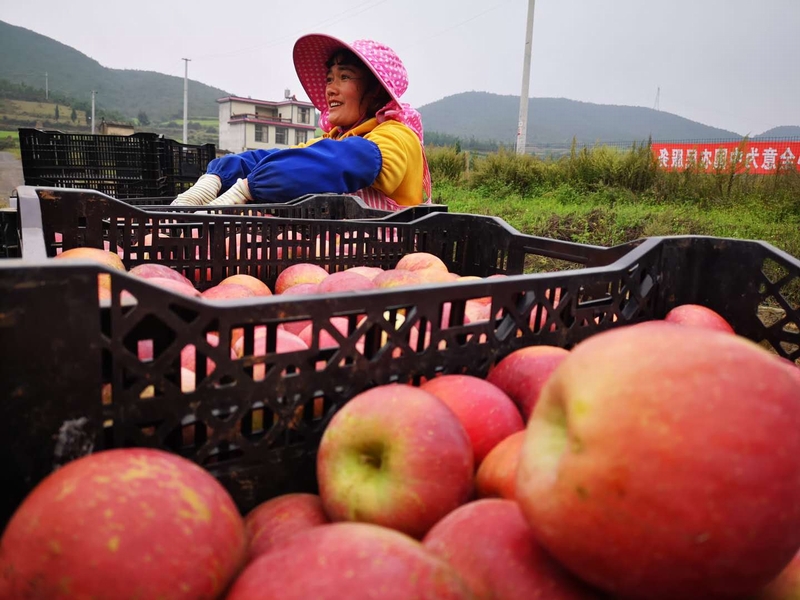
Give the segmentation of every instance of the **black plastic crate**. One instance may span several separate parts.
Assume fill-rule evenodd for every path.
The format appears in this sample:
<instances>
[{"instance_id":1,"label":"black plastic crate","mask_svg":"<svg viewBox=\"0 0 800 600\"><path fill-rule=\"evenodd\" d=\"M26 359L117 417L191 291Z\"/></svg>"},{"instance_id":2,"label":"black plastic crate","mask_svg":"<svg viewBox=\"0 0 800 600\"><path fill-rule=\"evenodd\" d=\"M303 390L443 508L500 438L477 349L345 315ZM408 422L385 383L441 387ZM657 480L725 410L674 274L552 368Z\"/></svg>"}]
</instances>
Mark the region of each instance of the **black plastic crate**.
<instances>
[{"instance_id":1,"label":"black plastic crate","mask_svg":"<svg viewBox=\"0 0 800 600\"><path fill-rule=\"evenodd\" d=\"M301 219L379 219L395 222L408 222L432 212L447 212L447 206L435 204L414 206L394 212L370 207L358 196L328 194L315 194L304 196L282 204L206 207L187 207L169 206L174 197L157 197L129 198L121 201L147 211L157 211L167 213L188 214L199 212L210 214L262 217L276 216ZM37 187L38 192L57 200L59 204L74 202L81 206L90 201L95 206L117 203L117 199L93 190ZM17 209L0 210L0 258L20 256ZM14 190L13 197L15 206L18 192Z\"/></svg>"},{"instance_id":2,"label":"black plastic crate","mask_svg":"<svg viewBox=\"0 0 800 600\"><path fill-rule=\"evenodd\" d=\"M0 208L0 258L13 258L21 256L21 249L19 240L17 212L15 208Z\"/></svg>"},{"instance_id":3,"label":"black plastic crate","mask_svg":"<svg viewBox=\"0 0 800 600\"><path fill-rule=\"evenodd\" d=\"M94 450L149 445L182 454L212 472L228 489L243 512L277 493L314 490L314 456L323 429L336 410L359 392L379 384L416 381L443 373L485 374L492 364L517 348L541 343L569 347L603 330L662 317L676 304L701 303L721 313L742 334L793 360L800 358L800 312L791 295L800 281L800 261L763 242L689 236L645 239L609 249L523 235L497 218L435 212L409 223L309 220L219 215L144 212L120 203L100 205L89 198L66 204L29 188L20 188L23 258L0 261L0 340L4 353L0 360L0 451L8 458L0 482L5 493L1 514L6 519L26 492L58 465ZM189 275L199 273L204 288L235 272L257 274L270 285L286 265L309 260L334 271L354 265L391 266L411 251L429 251L441 257L452 271L465 275L511 274L483 281L346 294L248 299L219 305L172 294L122 272L111 272L112 300L98 301L97 275L108 272L96 264L49 261L59 247L102 246L120 244L127 267L142 261L144 253ZM295 320L311 320L317 333L308 351L275 353L277 326ZM491 296L493 320L467 323L464 318L466 300ZM192 392L181 379L180 353L189 344L197 347L197 372ZM584 268L523 275L528 264L545 256ZM261 238L237 255L229 241L236 233ZM244 357L232 360L228 349L232 336L244 335ZM267 334L267 354L254 354L255 331L262 326ZM318 331L326 330L339 340L338 348L320 348ZM146 232L168 233L155 244L143 245ZM313 250L317 236L332 242L318 257ZM153 348L153 361L137 358L143 344ZM346 318L346 332L333 328L332 317ZM207 332L219 333L219 344L208 343ZM207 370L206 357L215 361L215 370ZM413 335L414 325L430 335ZM450 323L441 320L449 306Z\"/></svg>"},{"instance_id":4,"label":"black plastic crate","mask_svg":"<svg viewBox=\"0 0 800 600\"><path fill-rule=\"evenodd\" d=\"M384 210L371 207L358 196L346 194L309 194L294 199L285 203L233 205L229 206L170 206L175 197L157 197L124 199L125 203L150 211L191 213L202 211L211 214L221 214L255 216L277 216L289 218L314 219L362 219L387 218L391 220L407 222L433 212L447 212L447 205L439 204L422 204L401 209L397 211Z\"/></svg>"},{"instance_id":5,"label":"black plastic crate","mask_svg":"<svg viewBox=\"0 0 800 600\"><path fill-rule=\"evenodd\" d=\"M208 163L216 158L216 148L214 144L195 145L183 144L171 139L161 139L159 145L160 174L166 178L169 191L161 195L174 196L190 188L205 171Z\"/></svg>"},{"instance_id":6,"label":"black plastic crate","mask_svg":"<svg viewBox=\"0 0 800 600\"><path fill-rule=\"evenodd\" d=\"M160 196L170 192L166 176L160 173L159 148L159 135L152 133L143 133L127 136L77 134L21 128L19 132L20 146L24 180L29 185L93 189L118 198Z\"/></svg>"}]
</instances>

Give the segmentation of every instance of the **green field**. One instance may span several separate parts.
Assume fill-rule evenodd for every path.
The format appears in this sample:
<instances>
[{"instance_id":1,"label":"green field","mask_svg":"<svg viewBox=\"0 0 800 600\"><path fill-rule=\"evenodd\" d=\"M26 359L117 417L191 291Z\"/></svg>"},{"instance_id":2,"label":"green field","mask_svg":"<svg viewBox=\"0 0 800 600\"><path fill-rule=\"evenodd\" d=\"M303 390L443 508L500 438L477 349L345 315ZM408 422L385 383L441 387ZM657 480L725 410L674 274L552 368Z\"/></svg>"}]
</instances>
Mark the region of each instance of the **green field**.
<instances>
[{"instance_id":1,"label":"green field","mask_svg":"<svg viewBox=\"0 0 800 600\"><path fill-rule=\"evenodd\" d=\"M448 205L450 211L498 216L523 233L609 247L648 236L696 234L766 241L791 254L800 257L800 171L771 175L683 173L660 171L647 148L624 152L601 148L558 159L545 160L498 152L475 160L449 149L429 149L434 201Z\"/></svg>"}]
</instances>

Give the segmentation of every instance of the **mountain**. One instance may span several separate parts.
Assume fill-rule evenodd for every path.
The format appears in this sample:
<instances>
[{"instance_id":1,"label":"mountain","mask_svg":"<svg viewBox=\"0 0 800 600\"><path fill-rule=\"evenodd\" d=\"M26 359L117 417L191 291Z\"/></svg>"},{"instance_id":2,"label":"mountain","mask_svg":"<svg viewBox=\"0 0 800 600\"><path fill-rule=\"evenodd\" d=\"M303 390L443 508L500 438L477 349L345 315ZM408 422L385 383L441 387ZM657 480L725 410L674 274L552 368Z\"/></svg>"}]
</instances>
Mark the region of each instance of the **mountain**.
<instances>
[{"instance_id":1,"label":"mountain","mask_svg":"<svg viewBox=\"0 0 800 600\"><path fill-rule=\"evenodd\" d=\"M800 126L780 126L768 130L761 134L752 137L755 139L764 138L772 138L795 137L800 138Z\"/></svg>"},{"instance_id":2,"label":"mountain","mask_svg":"<svg viewBox=\"0 0 800 600\"><path fill-rule=\"evenodd\" d=\"M160 121L183 117L183 78L149 71L113 69L103 66L95 60L76 50L52 39L24 28L0 21L0 79L44 89L44 73L48 74L48 88L78 100L91 101L91 90L98 91L95 100L97 109L115 110L133 119L143 110L150 119ZM231 94L223 90L190 80L188 91L193 114L216 116L218 111L217 99Z\"/></svg>"},{"instance_id":3,"label":"mountain","mask_svg":"<svg viewBox=\"0 0 800 600\"><path fill-rule=\"evenodd\" d=\"M734 132L704 125L673 114L642 107L602 105L559 98L532 98L528 106L528 124L526 138L528 145L546 144L569 145L575 136L580 143L645 141L650 137L662 140L739 138ZM515 143L519 109L519 96L501 95L484 92L466 92L447 97L419 108L426 131L435 132L459 137L491 140L511 145Z\"/></svg>"},{"instance_id":4,"label":"mountain","mask_svg":"<svg viewBox=\"0 0 800 600\"><path fill-rule=\"evenodd\" d=\"M183 108L183 78L149 71L110 69L72 48L35 32L0 21L0 79L40 89L44 87L44 73L48 73L49 90L81 101L83 109L91 99L91 90L97 90L96 109L118 112L132 121L143 110L153 123L182 118ZM642 107L602 105L559 98L534 98L529 101L527 143L542 148L568 148L574 136L582 144L644 141L649 137L660 140L684 140L740 138L736 133L704 125L676 115ZM473 91L453 95L420 107L426 131L445 137L493 142L511 146L515 144L520 97ZM213 119L218 113L217 99L231 94L227 91L189 80L190 111L194 115L203 115ZM756 137L787 137L800 135L800 127L777 127Z\"/></svg>"}]
</instances>

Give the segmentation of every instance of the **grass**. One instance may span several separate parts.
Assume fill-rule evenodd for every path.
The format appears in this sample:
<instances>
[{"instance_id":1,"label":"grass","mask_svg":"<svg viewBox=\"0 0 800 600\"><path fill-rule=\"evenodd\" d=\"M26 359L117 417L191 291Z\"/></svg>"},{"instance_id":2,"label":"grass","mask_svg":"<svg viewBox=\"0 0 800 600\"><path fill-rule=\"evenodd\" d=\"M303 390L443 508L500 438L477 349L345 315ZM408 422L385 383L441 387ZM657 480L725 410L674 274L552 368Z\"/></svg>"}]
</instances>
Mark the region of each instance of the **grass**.
<instances>
[{"instance_id":1,"label":"grass","mask_svg":"<svg viewBox=\"0 0 800 600\"><path fill-rule=\"evenodd\" d=\"M434 201L448 205L450 211L498 216L523 233L583 243L610 246L649 236L694 234L766 241L795 256L800 256L800 173L773 175L674 173L661 171L655 166L648 148L635 148L626 152L605 148L583 151L564 158L543 160L500 152L473 161L467 174L465 157L450 148L428 150L434 185Z\"/></svg>"},{"instance_id":2,"label":"grass","mask_svg":"<svg viewBox=\"0 0 800 600\"><path fill-rule=\"evenodd\" d=\"M15 100L0 100L0 117L5 116L16 118L35 118L45 120L54 120L55 116L55 107L58 106L59 110L59 121L64 123L66 127L72 123L71 118L72 108L62 104ZM82 124L86 122L86 118L85 111L77 110L77 117L76 122Z\"/></svg>"}]
</instances>

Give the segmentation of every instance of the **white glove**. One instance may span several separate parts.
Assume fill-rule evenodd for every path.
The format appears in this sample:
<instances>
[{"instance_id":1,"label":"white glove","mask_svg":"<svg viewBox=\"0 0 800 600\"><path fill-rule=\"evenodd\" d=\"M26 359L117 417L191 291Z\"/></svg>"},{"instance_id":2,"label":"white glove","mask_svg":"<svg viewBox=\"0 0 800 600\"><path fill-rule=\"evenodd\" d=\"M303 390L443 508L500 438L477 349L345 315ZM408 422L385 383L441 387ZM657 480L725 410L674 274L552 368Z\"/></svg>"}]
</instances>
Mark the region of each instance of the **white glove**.
<instances>
[{"instance_id":1,"label":"white glove","mask_svg":"<svg viewBox=\"0 0 800 600\"><path fill-rule=\"evenodd\" d=\"M214 200L208 203L209 206L240 205L245 204L252 199L247 181L246 179L238 179L234 185L224 193Z\"/></svg>"},{"instance_id":2,"label":"white glove","mask_svg":"<svg viewBox=\"0 0 800 600\"><path fill-rule=\"evenodd\" d=\"M215 199L222 185L221 179L217 175L203 174L192 187L178 195L171 204L177 206L197 206L209 204Z\"/></svg>"}]
</instances>

